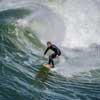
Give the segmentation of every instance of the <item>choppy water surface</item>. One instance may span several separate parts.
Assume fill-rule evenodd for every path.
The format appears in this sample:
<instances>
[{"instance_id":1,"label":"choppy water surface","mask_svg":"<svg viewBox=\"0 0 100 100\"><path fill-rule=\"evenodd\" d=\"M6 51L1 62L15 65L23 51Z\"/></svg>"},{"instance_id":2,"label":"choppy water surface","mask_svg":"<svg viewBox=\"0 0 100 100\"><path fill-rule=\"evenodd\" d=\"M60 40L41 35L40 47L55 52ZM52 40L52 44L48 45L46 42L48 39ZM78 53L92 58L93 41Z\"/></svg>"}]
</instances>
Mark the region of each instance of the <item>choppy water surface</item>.
<instances>
[{"instance_id":1,"label":"choppy water surface","mask_svg":"<svg viewBox=\"0 0 100 100\"><path fill-rule=\"evenodd\" d=\"M36 0L38 1L32 0L23 0L19 1L15 0L2 0L0 3L0 100L100 100L100 44L99 46L100 40L99 28L100 16L100 2L97 0L91 1L93 0L73 0L75 1L69 0ZM47 63L47 59L42 57L43 53L46 48L45 44L47 40L51 40L54 43L61 48L62 56L56 61L56 65L54 69L49 72L47 69L42 69L42 64Z\"/></svg>"}]
</instances>

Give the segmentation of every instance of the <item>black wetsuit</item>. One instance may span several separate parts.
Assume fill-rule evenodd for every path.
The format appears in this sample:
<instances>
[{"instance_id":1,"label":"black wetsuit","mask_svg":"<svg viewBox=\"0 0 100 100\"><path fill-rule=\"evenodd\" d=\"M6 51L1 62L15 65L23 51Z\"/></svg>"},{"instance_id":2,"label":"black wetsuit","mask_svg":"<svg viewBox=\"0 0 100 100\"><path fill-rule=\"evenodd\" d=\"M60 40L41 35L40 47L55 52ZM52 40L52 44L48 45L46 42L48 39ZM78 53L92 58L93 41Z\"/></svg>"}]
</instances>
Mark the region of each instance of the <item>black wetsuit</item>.
<instances>
[{"instance_id":1,"label":"black wetsuit","mask_svg":"<svg viewBox=\"0 0 100 100\"><path fill-rule=\"evenodd\" d=\"M53 59L56 58L57 54L59 57L61 54L61 52L59 48L52 44L50 47L48 47L44 53L44 56L50 48L52 50L55 52L49 56L49 60L48 64L52 64L53 68L54 66L54 64Z\"/></svg>"}]
</instances>

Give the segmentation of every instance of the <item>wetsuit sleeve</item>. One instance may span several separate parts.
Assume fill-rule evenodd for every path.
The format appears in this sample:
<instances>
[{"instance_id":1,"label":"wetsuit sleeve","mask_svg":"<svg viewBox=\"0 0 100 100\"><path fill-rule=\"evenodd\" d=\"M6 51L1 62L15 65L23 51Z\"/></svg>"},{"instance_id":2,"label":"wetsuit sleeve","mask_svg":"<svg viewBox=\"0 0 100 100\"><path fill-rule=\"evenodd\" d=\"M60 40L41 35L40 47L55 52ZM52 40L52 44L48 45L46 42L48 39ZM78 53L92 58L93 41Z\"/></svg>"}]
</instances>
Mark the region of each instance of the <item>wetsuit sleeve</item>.
<instances>
[{"instance_id":1,"label":"wetsuit sleeve","mask_svg":"<svg viewBox=\"0 0 100 100\"><path fill-rule=\"evenodd\" d=\"M49 49L50 48L47 48L44 53L44 56L46 54Z\"/></svg>"}]
</instances>

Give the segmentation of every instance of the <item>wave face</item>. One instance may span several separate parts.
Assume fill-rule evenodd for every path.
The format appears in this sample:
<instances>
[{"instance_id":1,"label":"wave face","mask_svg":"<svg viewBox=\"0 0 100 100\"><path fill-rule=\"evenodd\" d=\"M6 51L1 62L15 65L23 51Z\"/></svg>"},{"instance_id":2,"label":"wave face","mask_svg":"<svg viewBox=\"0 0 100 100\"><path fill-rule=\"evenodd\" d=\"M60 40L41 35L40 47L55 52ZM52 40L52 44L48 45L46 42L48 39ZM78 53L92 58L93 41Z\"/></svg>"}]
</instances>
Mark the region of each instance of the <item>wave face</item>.
<instances>
[{"instance_id":1,"label":"wave face","mask_svg":"<svg viewBox=\"0 0 100 100\"><path fill-rule=\"evenodd\" d=\"M39 0L19 0L21 1L15 0L1 0L0 3L0 100L100 100L100 46L99 44L100 40L99 36L100 8L100 1L98 0ZM47 63L47 59L42 58L43 53L46 48L45 44L49 40L51 41L61 48L62 54L58 61L55 60L56 64L54 69L49 73L43 76L42 73L38 78L38 72L42 66L43 63Z\"/></svg>"}]
</instances>

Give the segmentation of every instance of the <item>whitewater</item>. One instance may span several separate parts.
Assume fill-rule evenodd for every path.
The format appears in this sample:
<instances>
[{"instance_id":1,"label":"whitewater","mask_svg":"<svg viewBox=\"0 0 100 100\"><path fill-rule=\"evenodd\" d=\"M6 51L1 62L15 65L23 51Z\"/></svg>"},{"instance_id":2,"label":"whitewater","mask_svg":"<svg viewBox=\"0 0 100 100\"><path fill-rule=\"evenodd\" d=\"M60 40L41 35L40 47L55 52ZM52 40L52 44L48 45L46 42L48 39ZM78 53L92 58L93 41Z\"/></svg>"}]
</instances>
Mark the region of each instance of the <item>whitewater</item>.
<instances>
[{"instance_id":1,"label":"whitewater","mask_svg":"<svg viewBox=\"0 0 100 100\"><path fill-rule=\"evenodd\" d=\"M0 0L0 100L100 100L100 28L99 30L100 24L100 0L19 0L21 1L15 0ZM42 67L44 67L41 65L48 62L48 56L53 52L49 52L44 59L43 54L46 48L46 43L48 40L57 45L61 49L62 55L57 59L55 59L55 68L50 71L46 79L42 77L37 77L38 70Z\"/></svg>"}]
</instances>

